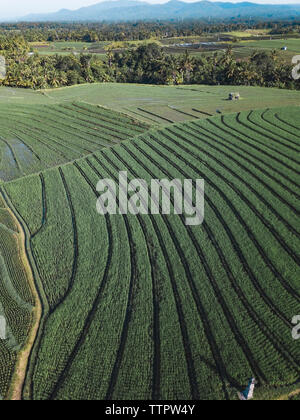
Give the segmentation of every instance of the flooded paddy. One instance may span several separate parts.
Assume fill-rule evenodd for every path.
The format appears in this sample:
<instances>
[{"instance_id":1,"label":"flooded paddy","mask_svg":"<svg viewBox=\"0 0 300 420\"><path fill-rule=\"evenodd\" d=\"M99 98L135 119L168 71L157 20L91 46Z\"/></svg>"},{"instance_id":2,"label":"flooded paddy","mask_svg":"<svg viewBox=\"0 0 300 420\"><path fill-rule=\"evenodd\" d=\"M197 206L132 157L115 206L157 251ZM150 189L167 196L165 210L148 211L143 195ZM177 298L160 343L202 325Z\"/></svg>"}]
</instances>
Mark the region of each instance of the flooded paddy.
<instances>
[{"instance_id":1,"label":"flooded paddy","mask_svg":"<svg viewBox=\"0 0 300 420\"><path fill-rule=\"evenodd\" d=\"M0 151L1 155L0 166L0 179L4 181L9 181L24 174L24 172L28 172L37 162L37 160L30 149L20 140L16 138L8 139L0 138Z\"/></svg>"}]
</instances>

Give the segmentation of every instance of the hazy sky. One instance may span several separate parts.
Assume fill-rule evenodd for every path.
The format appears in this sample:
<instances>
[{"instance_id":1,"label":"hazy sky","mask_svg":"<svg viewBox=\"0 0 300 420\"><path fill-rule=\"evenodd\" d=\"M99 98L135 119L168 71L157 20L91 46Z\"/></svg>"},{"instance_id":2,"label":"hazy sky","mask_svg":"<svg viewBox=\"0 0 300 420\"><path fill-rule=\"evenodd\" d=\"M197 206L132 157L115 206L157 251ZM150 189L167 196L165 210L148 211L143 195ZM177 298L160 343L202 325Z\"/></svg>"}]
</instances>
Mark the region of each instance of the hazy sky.
<instances>
[{"instance_id":1,"label":"hazy sky","mask_svg":"<svg viewBox=\"0 0 300 420\"><path fill-rule=\"evenodd\" d=\"M47 1L35 0L10 0L8 1L4 0L0 0L0 18L14 17L23 16L29 13L36 13L53 12L58 10L62 8L73 9L77 9L84 6L87 6L98 3L101 1L93 0L52 0L51 2ZM300 0L253 0L253 2L267 4L289 4L296 3L300 4ZM164 3L168 0L144 0L150 3ZM217 0L220 1L227 1L238 2L242 0ZM196 0L184 0L191 2Z\"/></svg>"}]
</instances>

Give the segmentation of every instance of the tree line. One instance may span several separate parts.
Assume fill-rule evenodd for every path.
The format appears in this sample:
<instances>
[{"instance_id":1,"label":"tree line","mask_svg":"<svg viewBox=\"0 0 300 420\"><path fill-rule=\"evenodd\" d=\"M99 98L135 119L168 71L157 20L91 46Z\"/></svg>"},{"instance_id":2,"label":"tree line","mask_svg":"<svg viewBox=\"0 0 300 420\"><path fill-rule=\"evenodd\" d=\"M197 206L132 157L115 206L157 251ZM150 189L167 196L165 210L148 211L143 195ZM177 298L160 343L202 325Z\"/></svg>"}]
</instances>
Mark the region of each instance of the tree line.
<instances>
[{"instance_id":1,"label":"tree line","mask_svg":"<svg viewBox=\"0 0 300 420\"><path fill-rule=\"evenodd\" d=\"M240 85L274 87L293 89L300 89L300 82L292 79L292 66L282 62L276 51L270 53L264 52L254 53L249 60L236 60L231 47L222 55L216 54L209 56L190 56L187 52L181 55L169 55L165 53L164 49L155 43L141 45L137 48L116 52L109 50L104 60L95 55L86 54L62 56L61 55L43 56L29 52L30 48L24 37L17 35L0 38L0 53L6 57L7 67L6 79L0 80L0 84L7 86L40 89L68 86L85 83L105 82L155 84L169 85L192 84L225 85Z\"/></svg>"},{"instance_id":2,"label":"tree line","mask_svg":"<svg viewBox=\"0 0 300 420\"><path fill-rule=\"evenodd\" d=\"M154 38L173 37L200 36L208 34L226 33L236 31L243 31L247 29L271 29L273 34L280 33L278 34L299 33L299 22L271 22L239 20L233 20L229 22L212 21L208 22L196 20L184 20L181 22L164 21L127 23L80 23L27 23L22 22L12 23L4 23L0 24L0 33L7 35L14 34L21 35L28 42L78 41L85 42L114 41L129 41L150 39Z\"/></svg>"}]
</instances>

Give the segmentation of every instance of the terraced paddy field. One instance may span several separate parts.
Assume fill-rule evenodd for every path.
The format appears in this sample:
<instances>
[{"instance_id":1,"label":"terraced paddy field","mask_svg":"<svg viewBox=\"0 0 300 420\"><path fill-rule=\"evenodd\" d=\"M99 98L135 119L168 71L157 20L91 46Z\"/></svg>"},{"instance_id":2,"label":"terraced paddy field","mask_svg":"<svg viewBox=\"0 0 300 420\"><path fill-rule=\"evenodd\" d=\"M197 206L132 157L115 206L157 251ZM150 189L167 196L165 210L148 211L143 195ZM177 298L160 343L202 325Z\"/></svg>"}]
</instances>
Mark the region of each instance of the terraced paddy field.
<instances>
[{"instance_id":1,"label":"terraced paddy field","mask_svg":"<svg viewBox=\"0 0 300 420\"><path fill-rule=\"evenodd\" d=\"M92 84L82 85L66 88L35 92L24 89L0 88L0 115L5 112L7 105L13 105L13 113L15 105L60 105L64 102L85 102L109 108L127 114L132 118L154 126L208 117L212 115L216 115L220 112L224 114L257 109L293 106L300 106L300 92L268 88L221 86L200 86L196 85L188 86L160 86L106 83L108 84ZM241 101L228 101L230 92L239 92L241 96Z\"/></svg>"},{"instance_id":2,"label":"terraced paddy field","mask_svg":"<svg viewBox=\"0 0 300 420\"><path fill-rule=\"evenodd\" d=\"M7 181L40 171L48 167L57 166L105 147L110 147L127 138L132 137L145 131L148 127L145 123L139 122L127 116L102 108L82 103L65 103L58 105L33 105L29 106L15 105L0 106L0 123L1 127L0 142L1 161L0 166L0 180Z\"/></svg>"},{"instance_id":3,"label":"terraced paddy field","mask_svg":"<svg viewBox=\"0 0 300 420\"><path fill-rule=\"evenodd\" d=\"M299 168L300 124L298 107L251 110L214 116L203 115L173 124L169 118L153 125L87 103L83 95L79 103L77 95L81 88L54 91L41 96L42 101L54 101L53 105L1 105L0 122L3 132L2 157L9 145L14 159L2 159L0 228L16 239L22 232L27 262L34 280L34 284L12 271L0 292L0 300L20 348L11 350L8 340L0 341L0 394L8 399L12 395L29 399L237 399L237 391L244 389L250 377L255 376L258 381L255 399L298 399L300 355L299 341L292 339L292 318L299 313L300 292L299 273L299 208L300 186ZM205 179L205 218L202 226L186 226L184 215L162 215L129 214L100 216L96 211L97 182L105 177L118 181L119 171L127 171L129 179ZM22 166L21 142L35 157L30 167ZM89 99L91 103L99 103L100 94L96 87ZM14 267L18 267L18 252L8 251ZM19 350L31 331L27 349L20 358ZM0 241L0 252L5 257L6 244ZM14 318L9 318L10 305L15 305ZM285 92L281 99L298 100ZM110 101L114 103L116 92L111 89ZM220 88L220 97L228 89ZM147 205L141 200L141 211ZM185 96L189 90L182 88Z\"/></svg>"}]
</instances>

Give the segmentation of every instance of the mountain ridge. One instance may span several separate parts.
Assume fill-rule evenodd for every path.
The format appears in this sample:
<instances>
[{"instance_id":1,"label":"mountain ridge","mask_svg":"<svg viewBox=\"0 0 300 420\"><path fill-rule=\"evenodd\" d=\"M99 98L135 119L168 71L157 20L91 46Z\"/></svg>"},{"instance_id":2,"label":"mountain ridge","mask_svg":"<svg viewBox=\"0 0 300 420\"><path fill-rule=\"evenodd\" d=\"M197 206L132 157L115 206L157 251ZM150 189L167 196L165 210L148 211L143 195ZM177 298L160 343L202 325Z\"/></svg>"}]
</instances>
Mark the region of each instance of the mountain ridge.
<instances>
[{"instance_id":1,"label":"mountain ridge","mask_svg":"<svg viewBox=\"0 0 300 420\"><path fill-rule=\"evenodd\" d=\"M219 2L201 1L193 3L188 3L178 0L172 0L163 4L151 4L143 1L129 0L117 0L115 1L106 1L90 6L83 7L76 10L62 9L55 13L41 14L31 14L15 20L27 22L40 21L70 22L89 21L93 22L102 21L112 21L110 22L122 21L155 20L160 19L168 20L175 19L222 19L245 18L262 18L270 20L281 19L291 19L300 18L300 4L278 5L267 5L248 2L236 3L226 2L228 3Z\"/></svg>"}]
</instances>

